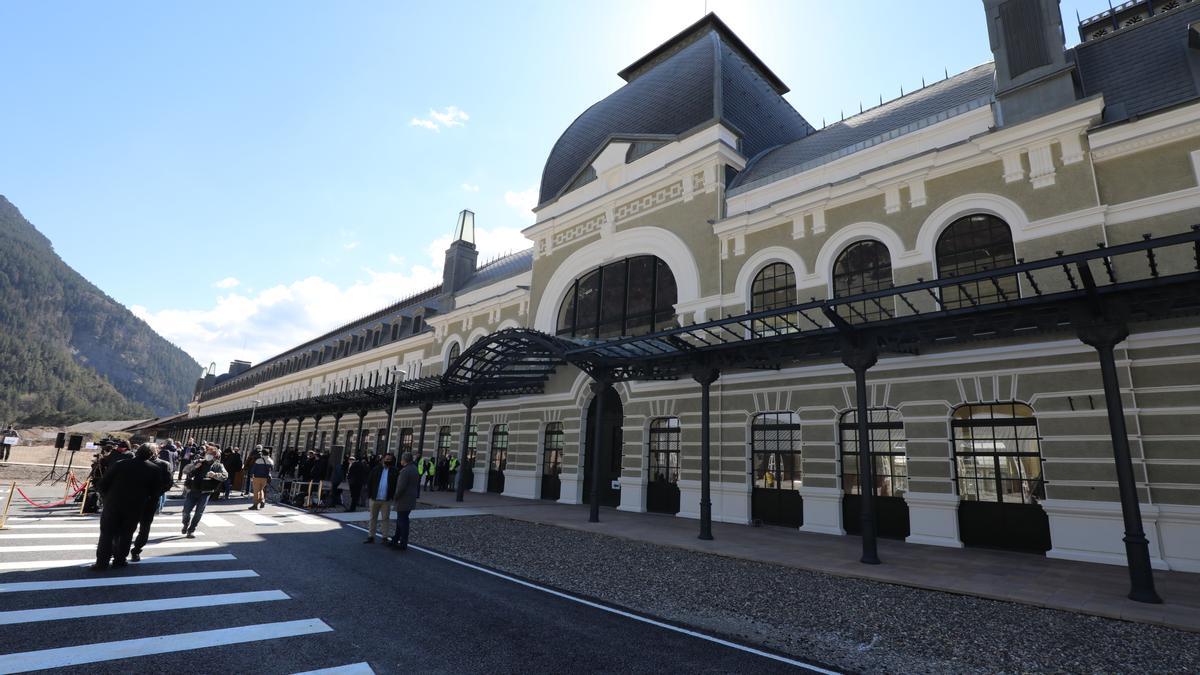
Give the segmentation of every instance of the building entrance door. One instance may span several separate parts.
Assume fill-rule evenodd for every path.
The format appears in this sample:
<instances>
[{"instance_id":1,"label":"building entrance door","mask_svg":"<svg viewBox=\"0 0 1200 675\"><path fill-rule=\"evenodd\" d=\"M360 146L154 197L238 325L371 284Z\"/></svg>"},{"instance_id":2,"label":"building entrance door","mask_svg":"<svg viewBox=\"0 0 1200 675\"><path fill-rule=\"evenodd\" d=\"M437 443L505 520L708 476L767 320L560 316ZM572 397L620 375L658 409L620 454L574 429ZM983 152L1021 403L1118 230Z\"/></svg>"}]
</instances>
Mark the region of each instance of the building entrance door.
<instances>
[{"instance_id":1,"label":"building entrance door","mask_svg":"<svg viewBox=\"0 0 1200 675\"><path fill-rule=\"evenodd\" d=\"M596 420L596 406L597 400L594 396L588 408L583 458L584 464L583 503L589 503L591 490L592 457L594 452L599 453L600 479L599 494L601 506L617 507L620 503L620 492L616 485L621 473L621 442L623 414L620 398L613 389L609 388L604 392L604 419ZM595 431L597 423L602 428L601 448L595 448Z\"/></svg>"}]
</instances>

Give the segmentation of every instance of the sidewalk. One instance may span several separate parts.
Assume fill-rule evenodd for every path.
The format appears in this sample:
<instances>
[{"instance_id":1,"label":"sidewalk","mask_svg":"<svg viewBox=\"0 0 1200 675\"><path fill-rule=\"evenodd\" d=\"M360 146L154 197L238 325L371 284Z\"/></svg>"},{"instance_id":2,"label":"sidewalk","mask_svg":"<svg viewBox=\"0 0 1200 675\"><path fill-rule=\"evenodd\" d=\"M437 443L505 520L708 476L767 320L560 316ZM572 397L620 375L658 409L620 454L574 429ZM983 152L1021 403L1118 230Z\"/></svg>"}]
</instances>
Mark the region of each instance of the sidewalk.
<instances>
[{"instance_id":1,"label":"sidewalk","mask_svg":"<svg viewBox=\"0 0 1200 675\"><path fill-rule=\"evenodd\" d=\"M629 513L602 507L599 523L588 523L588 507L506 497L488 493L468 493L461 504L454 501L454 492L422 492L419 501L430 505L469 510L470 514L486 514L738 558L833 574L1146 623L1200 632L1200 575L1178 572L1154 571L1156 587L1164 603L1156 606L1127 600L1129 579L1126 567L1052 559L1034 555L972 548L954 549L879 539L880 565L859 564L861 538L807 533L780 527L754 527L714 522L713 541L699 541L697 520L654 514Z\"/></svg>"}]
</instances>

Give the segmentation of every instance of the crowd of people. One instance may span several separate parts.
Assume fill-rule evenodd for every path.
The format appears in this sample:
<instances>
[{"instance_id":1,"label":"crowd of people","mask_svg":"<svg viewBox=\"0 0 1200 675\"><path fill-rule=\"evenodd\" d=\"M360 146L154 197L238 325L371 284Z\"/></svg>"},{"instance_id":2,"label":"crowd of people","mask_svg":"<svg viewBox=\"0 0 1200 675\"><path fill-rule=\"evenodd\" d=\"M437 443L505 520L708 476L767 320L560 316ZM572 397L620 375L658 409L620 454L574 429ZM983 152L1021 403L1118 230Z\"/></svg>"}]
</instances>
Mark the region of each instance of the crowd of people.
<instances>
[{"instance_id":1,"label":"crowd of people","mask_svg":"<svg viewBox=\"0 0 1200 675\"><path fill-rule=\"evenodd\" d=\"M422 457L422 452L401 452L398 463L393 453L377 453L367 456L348 456L340 463L331 462L329 452L286 450L276 465L270 449L259 445L244 456L239 449L190 439L180 447L172 438L161 444L142 443L135 449L125 440L105 440L93 459L90 479L96 504L84 503L84 511L101 512L97 560L92 570L119 568L140 560L153 520L165 507L166 493L182 481L182 536L192 538L210 500L229 499L234 489L252 497L249 510L263 509L266 504L268 487L275 478L286 485L329 481L330 489L323 494L324 507L343 506L343 485L348 486L347 512L358 509L363 499L370 512L367 543L374 543L378 531L389 545L404 550L408 544L409 515L423 486L431 490L451 490L458 465L457 457ZM395 527L388 531L395 510Z\"/></svg>"}]
</instances>

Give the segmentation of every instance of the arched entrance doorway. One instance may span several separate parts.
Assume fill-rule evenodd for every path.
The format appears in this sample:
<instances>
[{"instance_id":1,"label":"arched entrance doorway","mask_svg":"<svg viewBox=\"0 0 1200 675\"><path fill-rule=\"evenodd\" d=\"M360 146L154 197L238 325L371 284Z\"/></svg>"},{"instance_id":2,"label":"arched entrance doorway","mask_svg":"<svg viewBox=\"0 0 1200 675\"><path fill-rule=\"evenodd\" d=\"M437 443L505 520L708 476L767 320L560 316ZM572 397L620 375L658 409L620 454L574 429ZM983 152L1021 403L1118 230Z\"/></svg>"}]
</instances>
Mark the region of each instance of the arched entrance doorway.
<instances>
[{"instance_id":1,"label":"arched entrance doorway","mask_svg":"<svg viewBox=\"0 0 1200 675\"><path fill-rule=\"evenodd\" d=\"M621 476L621 440L623 415L621 401L615 390L610 387L605 389L604 411L603 420L597 420L596 414L597 400L594 396L588 407L583 456L584 468L583 503L590 503L592 479L592 463L593 452L599 452L600 479L599 494L601 506L617 507L620 502L620 490L613 487ZM595 448L595 432L597 423L602 428L600 449Z\"/></svg>"}]
</instances>

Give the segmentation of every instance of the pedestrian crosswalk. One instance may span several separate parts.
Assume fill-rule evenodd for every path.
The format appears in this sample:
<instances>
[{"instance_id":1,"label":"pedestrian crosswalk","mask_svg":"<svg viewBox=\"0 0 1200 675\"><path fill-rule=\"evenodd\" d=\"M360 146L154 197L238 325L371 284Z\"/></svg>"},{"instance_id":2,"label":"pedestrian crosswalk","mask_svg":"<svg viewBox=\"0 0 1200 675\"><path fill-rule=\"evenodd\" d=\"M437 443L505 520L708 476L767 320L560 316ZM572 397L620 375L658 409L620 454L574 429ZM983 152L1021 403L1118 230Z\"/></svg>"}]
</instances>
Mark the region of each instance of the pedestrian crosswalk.
<instances>
[{"instance_id":1,"label":"pedestrian crosswalk","mask_svg":"<svg viewBox=\"0 0 1200 675\"><path fill-rule=\"evenodd\" d=\"M335 631L322 617L309 615L285 586L238 560L241 554L214 531L230 535L240 544L257 545L267 536L336 526L327 520L289 511L204 513L193 539L183 539L177 523L178 511L171 508L152 527L140 562L99 574L83 569L91 564L99 531L99 517L26 510L16 512L0 535L0 650L22 650L0 654L0 674L85 666L128 659L128 668L153 672L172 669L179 661L170 655L188 652L230 654L239 644L256 651L255 644L301 645ZM366 662L343 665L354 658L338 659L335 650L317 650L311 664L333 666L312 672L353 675L374 673ZM233 656L225 670L237 670L242 663ZM262 533L247 539L245 532Z\"/></svg>"}]
</instances>

